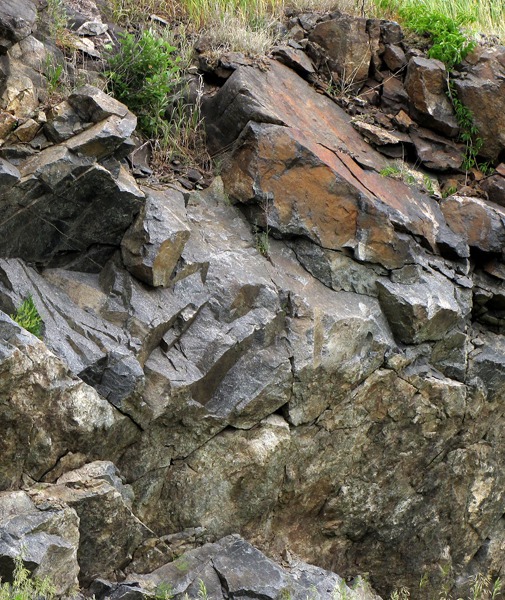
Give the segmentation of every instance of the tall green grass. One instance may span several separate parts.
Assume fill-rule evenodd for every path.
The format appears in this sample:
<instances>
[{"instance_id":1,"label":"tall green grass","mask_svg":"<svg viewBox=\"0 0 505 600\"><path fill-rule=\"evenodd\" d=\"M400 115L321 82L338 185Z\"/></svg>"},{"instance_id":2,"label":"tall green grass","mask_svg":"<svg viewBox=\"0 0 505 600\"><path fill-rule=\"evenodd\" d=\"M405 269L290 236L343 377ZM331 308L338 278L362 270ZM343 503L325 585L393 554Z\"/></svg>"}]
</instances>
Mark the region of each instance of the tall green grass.
<instances>
[{"instance_id":1,"label":"tall green grass","mask_svg":"<svg viewBox=\"0 0 505 600\"><path fill-rule=\"evenodd\" d=\"M451 19L454 23L461 24L464 29L471 32L498 36L505 43L505 0L373 0L373 13L378 16L396 19L402 21L402 14L408 13L414 10L428 14L440 15Z\"/></svg>"},{"instance_id":2,"label":"tall green grass","mask_svg":"<svg viewBox=\"0 0 505 600\"><path fill-rule=\"evenodd\" d=\"M213 31L218 38L220 29L224 30L224 38L229 37L231 31L235 30L235 46L240 38L251 34L259 36L258 54L262 52L267 43L265 36L272 38L269 30L272 23L281 19L286 9L293 9L297 11L314 10L325 12L337 9L352 14L394 19L403 22L402 14L412 9L416 9L426 14L437 14L450 19L456 23L464 23L465 30L497 35L505 43L505 0L108 0L114 20L127 24L145 21L152 13L171 21L183 21L194 31ZM255 43L250 41L244 44L246 52Z\"/></svg>"}]
</instances>

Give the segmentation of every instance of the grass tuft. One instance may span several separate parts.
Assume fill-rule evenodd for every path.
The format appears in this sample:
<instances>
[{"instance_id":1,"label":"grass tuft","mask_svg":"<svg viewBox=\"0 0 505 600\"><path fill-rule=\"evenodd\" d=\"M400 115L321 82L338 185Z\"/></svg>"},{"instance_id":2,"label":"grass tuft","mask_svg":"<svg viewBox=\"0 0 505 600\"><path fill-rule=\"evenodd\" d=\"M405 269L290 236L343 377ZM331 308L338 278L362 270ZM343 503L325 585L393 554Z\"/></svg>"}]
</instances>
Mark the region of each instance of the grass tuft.
<instances>
[{"instance_id":1,"label":"grass tuft","mask_svg":"<svg viewBox=\"0 0 505 600\"><path fill-rule=\"evenodd\" d=\"M30 294L17 309L14 314L10 315L12 319L25 329L37 337L42 338L42 329L43 321Z\"/></svg>"}]
</instances>

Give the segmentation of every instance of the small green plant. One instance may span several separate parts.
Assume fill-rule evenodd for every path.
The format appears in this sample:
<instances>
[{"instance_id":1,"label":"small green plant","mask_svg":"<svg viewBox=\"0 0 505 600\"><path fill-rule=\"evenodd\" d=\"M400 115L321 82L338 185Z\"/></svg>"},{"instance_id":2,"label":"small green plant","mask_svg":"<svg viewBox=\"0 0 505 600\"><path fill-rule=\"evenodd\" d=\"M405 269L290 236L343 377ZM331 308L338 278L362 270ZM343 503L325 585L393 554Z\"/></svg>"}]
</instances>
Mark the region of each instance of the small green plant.
<instances>
[{"instance_id":1,"label":"small green plant","mask_svg":"<svg viewBox=\"0 0 505 600\"><path fill-rule=\"evenodd\" d=\"M379 174L383 177L389 177L400 178L401 176L401 170L398 166L394 165L387 165L389 166L385 167L379 171Z\"/></svg>"},{"instance_id":2,"label":"small green plant","mask_svg":"<svg viewBox=\"0 0 505 600\"><path fill-rule=\"evenodd\" d=\"M433 186L433 181L430 176L425 174L423 177L423 183L424 187L429 194L432 195L435 193L434 184Z\"/></svg>"},{"instance_id":3,"label":"small green plant","mask_svg":"<svg viewBox=\"0 0 505 600\"><path fill-rule=\"evenodd\" d=\"M45 59L43 69L43 71L47 81L47 90L50 97L54 95L63 85L64 71L64 66L61 64L56 64L54 57L52 55L48 54Z\"/></svg>"},{"instance_id":4,"label":"small green plant","mask_svg":"<svg viewBox=\"0 0 505 600\"><path fill-rule=\"evenodd\" d=\"M174 592L172 587L169 583L162 582L156 587L155 592L155 600L169 600L174 597Z\"/></svg>"},{"instance_id":5,"label":"small green plant","mask_svg":"<svg viewBox=\"0 0 505 600\"><path fill-rule=\"evenodd\" d=\"M12 319L25 329L37 337L42 338L42 329L43 321L34 303L32 296L30 294L17 309L14 314L10 315Z\"/></svg>"},{"instance_id":6,"label":"small green plant","mask_svg":"<svg viewBox=\"0 0 505 600\"><path fill-rule=\"evenodd\" d=\"M33 600L37 598L44 598L44 600L52 600L56 594L56 590L48 578L40 579L34 578L30 578L30 572L24 565L22 555L18 555L14 560L15 564L13 583L2 583L0 580L0 600Z\"/></svg>"},{"instance_id":7,"label":"small green plant","mask_svg":"<svg viewBox=\"0 0 505 600\"><path fill-rule=\"evenodd\" d=\"M262 255L267 258L269 257L269 252L270 248L269 243L268 231L262 231L255 225L254 230L255 246L257 251Z\"/></svg>"},{"instance_id":8,"label":"small green plant","mask_svg":"<svg viewBox=\"0 0 505 600\"><path fill-rule=\"evenodd\" d=\"M206 587L204 582L201 578L199 581L199 585L198 598L201 600L208 600L208 595Z\"/></svg>"},{"instance_id":9,"label":"small green plant","mask_svg":"<svg viewBox=\"0 0 505 600\"><path fill-rule=\"evenodd\" d=\"M128 33L121 35L119 39L119 46L116 52L108 56L108 69L106 73L109 81L109 90L117 99L125 103L138 117L139 127L142 132L149 137L156 137L163 134L165 126L164 115L177 84L180 69L178 64L179 60L174 54L176 49L169 41L152 30L146 30L138 36Z\"/></svg>"},{"instance_id":10,"label":"small green plant","mask_svg":"<svg viewBox=\"0 0 505 600\"><path fill-rule=\"evenodd\" d=\"M383 177L389 177L403 181L406 185L415 185L417 181L414 175L408 171L408 168L402 164L402 167L395 165L389 165L378 172Z\"/></svg>"},{"instance_id":11,"label":"small green plant","mask_svg":"<svg viewBox=\"0 0 505 600\"><path fill-rule=\"evenodd\" d=\"M442 193L442 198L444 198L444 199L456 193L457 192L457 188L454 186L448 186Z\"/></svg>"},{"instance_id":12,"label":"small green plant","mask_svg":"<svg viewBox=\"0 0 505 600\"><path fill-rule=\"evenodd\" d=\"M462 166L466 173L474 168L481 170L485 174L492 172L492 167L489 162L478 163L478 156L483 144L483 140L478 135L479 132L474 120L474 116L471 110L463 104L458 97L454 83L448 80L448 89L447 94L454 108L456 119L460 127L459 140L465 144L465 151Z\"/></svg>"},{"instance_id":13,"label":"small green plant","mask_svg":"<svg viewBox=\"0 0 505 600\"><path fill-rule=\"evenodd\" d=\"M401 588L393 591L390 596L390 600L409 600L410 596L410 593L408 589L404 587Z\"/></svg>"},{"instance_id":14,"label":"small green plant","mask_svg":"<svg viewBox=\"0 0 505 600\"><path fill-rule=\"evenodd\" d=\"M47 0L47 11L49 18L49 31L51 36L55 41L58 46L64 36L67 24L67 16L65 6L63 0Z\"/></svg>"}]
</instances>

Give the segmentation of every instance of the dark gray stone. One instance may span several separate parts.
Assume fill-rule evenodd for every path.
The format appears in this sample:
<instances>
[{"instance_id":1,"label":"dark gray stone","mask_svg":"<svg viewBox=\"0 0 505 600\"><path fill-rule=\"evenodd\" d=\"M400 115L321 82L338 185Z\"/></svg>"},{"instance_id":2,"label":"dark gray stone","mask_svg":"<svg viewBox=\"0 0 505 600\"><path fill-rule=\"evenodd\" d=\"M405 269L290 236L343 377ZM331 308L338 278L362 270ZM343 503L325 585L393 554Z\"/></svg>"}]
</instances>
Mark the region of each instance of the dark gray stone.
<instances>
[{"instance_id":1,"label":"dark gray stone","mask_svg":"<svg viewBox=\"0 0 505 600\"><path fill-rule=\"evenodd\" d=\"M19 181L21 176L17 168L13 165L4 159L0 157L0 194L4 194Z\"/></svg>"},{"instance_id":2,"label":"dark gray stone","mask_svg":"<svg viewBox=\"0 0 505 600\"><path fill-rule=\"evenodd\" d=\"M30 35L35 27L37 12L34 3L30 0L2 0L0 7L0 54L4 54L15 43Z\"/></svg>"}]
</instances>

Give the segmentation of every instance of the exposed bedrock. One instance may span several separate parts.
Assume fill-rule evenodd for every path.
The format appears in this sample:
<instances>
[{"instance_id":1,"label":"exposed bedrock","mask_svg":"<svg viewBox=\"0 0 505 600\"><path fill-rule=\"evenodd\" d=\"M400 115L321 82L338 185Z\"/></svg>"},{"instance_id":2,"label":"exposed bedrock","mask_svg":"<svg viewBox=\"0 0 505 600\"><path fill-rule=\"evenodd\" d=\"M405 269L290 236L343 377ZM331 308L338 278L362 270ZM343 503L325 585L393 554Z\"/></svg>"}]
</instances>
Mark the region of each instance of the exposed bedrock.
<instances>
[{"instance_id":1,"label":"exposed bedrock","mask_svg":"<svg viewBox=\"0 0 505 600\"><path fill-rule=\"evenodd\" d=\"M81 87L49 112L44 125L28 116L22 131L9 117L16 95L2 96L2 151L0 179L0 577L11 577L15 556L26 547L25 564L37 575L54 577L60 595L79 584L99 598L137 598L166 581L178 598L197 598L200 578L216 598L278 598L283 589L303 600L313 585L322 597L374 599L372 591L351 592L333 571L345 577L369 572L373 585L386 597L393 587L409 586L414 598L423 572L428 574L427 599L440 589L441 565L447 565L457 594L468 576L485 569L498 576L504 563L505 465L503 398L505 391L504 210L501 195L503 168L487 179L488 199L456 194L443 199L380 173L389 163L373 146L396 152L404 144L440 172L459 168L461 146L413 123L403 108L431 128L443 122L456 134L441 90L428 81L444 78L442 67L426 59L409 60L410 93L384 82L381 100L395 106L404 131L385 135L378 126L353 125L345 112L296 73L311 74L308 56L277 50L291 68L272 59L255 68L250 59L236 60L203 106L210 150L223 155L221 174L208 189L190 192L166 185L139 187L123 160L130 150L135 117L122 105L91 86ZM304 15L297 20L322 52L335 35L350 35L331 59L349 69L379 69L383 55L389 69L403 69L407 62L397 24ZM0 49L10 61L35 26L27 9L26 21L0 32ZM10 318L30 295L43 322L39 340ZM468 61L458 80L462 97L487 58L486 53ZM351 65L354 43L368 46L361 59ZM497 156L503 147L499 131L489 155ZM249 544L287 564L281 569ZM39 142L21 142L31 127ZM499 86L501 71L493 62L494 85Z\"/></svg>"}]
</instances>

